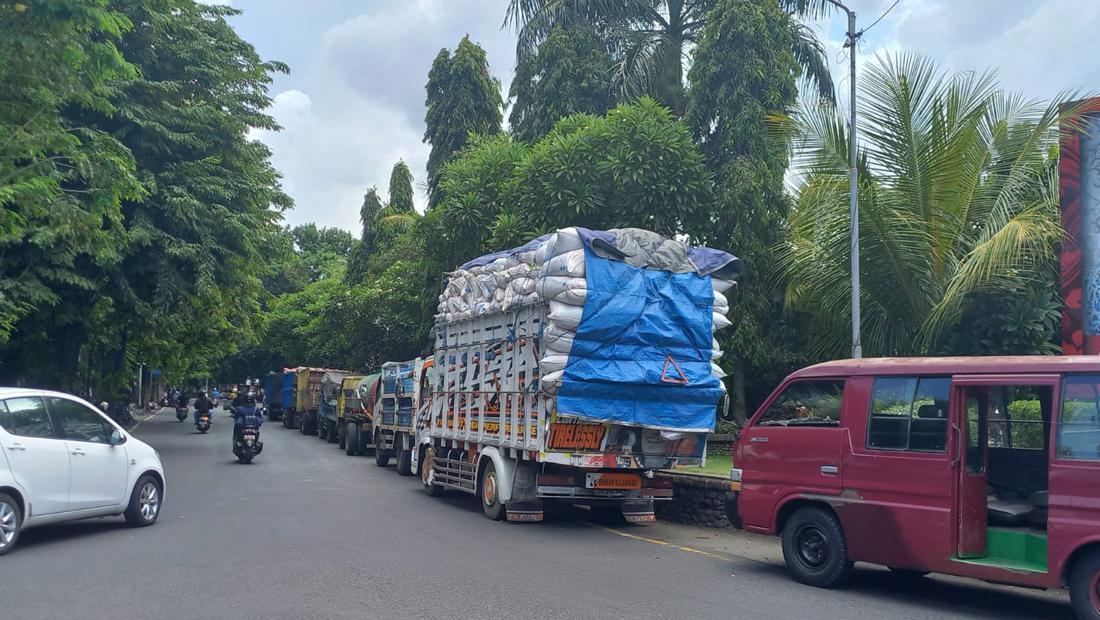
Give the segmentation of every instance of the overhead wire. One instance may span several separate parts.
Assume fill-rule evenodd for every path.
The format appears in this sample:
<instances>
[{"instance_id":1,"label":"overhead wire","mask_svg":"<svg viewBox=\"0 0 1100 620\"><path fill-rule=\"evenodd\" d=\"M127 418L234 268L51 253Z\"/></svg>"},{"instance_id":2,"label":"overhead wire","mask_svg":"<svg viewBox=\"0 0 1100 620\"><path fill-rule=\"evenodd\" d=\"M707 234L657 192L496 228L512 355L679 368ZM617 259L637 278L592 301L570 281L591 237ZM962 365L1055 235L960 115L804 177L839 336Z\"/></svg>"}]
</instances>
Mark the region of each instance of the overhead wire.
<instances>
[{"instance_id":1,"label":"overhead wire","mask_svg":"<svg viewBox=\"0 0 1100 620\"><path fill-rule=\"evenodd\" d=\"M867 27L863 29L859 32L859 36L869 31L873 28L887 16L893 9L897 7L901 0L894 0L890 7L889 7L875 20Z\"/></svg>"}]
</instances>

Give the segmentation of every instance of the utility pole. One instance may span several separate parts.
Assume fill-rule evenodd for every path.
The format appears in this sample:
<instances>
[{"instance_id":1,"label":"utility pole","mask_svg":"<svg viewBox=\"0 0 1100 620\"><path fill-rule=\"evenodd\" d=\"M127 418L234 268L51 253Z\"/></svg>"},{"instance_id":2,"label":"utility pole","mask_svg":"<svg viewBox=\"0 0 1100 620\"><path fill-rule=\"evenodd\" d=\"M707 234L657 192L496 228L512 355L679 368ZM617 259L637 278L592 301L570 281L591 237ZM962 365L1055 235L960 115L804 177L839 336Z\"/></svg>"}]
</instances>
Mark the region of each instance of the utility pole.
<instances>
[{"instance_id":1,"label":"utility pole","mask_svg":"<svg viewBox=\"0 0 1100 620\"><path fill-rule=\"evenodd\" d=\"M138 372L138 376L137 403L141 410L144 410L145 403L143 397L143 369L144 363L139 361Z\"/></svg>"},{"instance_id":2,"label":"utility pole","mask_svg":"<svg viewBox=\"0 0 1100 620\"><path fill-rule=\"evenodd\" d=\"M849 49L850 73L849 77L850 87L849 179L850 207L851 302L852 328L851 358L862 358L861 329L860 273L859 243L857 144L856 101L856 44L862 33L856 30L856 13L837 0L827 0L847 14L848 28L845 46Z\"/></svg>"}]
</instances>

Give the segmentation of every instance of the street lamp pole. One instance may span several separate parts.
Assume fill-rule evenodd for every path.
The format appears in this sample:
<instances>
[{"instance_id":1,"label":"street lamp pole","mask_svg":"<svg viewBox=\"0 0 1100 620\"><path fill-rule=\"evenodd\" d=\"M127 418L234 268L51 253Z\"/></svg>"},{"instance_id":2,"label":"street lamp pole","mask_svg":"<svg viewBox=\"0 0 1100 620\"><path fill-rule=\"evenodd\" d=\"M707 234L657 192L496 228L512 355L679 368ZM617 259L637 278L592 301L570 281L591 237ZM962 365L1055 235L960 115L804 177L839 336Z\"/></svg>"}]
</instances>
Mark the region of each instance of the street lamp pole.
<instances>
[{"instance_id":1,"label":"street lamp pole","mask_svg":"<svg viewBox=\"0 0 1100 620\"><path fill-rule=\"evenodd\" d=\"M862 358L861 329L860 275L858 205L857 135L856 110L856 44L862 33L856 31L856 13L837 0L827 1L844 11L848 19L848 28L845 46L849 48L850 74L849 76L850 88L849 183L850 203L851 308L852 320L851 358Z\"/></svg>"}]
</instances>

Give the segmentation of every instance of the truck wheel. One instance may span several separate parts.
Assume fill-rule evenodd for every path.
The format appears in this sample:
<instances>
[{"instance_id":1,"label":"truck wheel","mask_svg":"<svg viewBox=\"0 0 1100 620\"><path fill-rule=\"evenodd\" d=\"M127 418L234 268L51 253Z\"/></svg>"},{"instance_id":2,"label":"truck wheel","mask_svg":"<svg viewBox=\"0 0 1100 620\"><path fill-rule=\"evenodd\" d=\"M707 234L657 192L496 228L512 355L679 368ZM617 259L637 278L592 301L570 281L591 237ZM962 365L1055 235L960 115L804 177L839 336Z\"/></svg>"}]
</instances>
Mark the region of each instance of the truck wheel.
<instances>
[{"instance_id":1,"label":"truck wheel","mask_svg":"<svg viewBox=\"0 0 1100 620\"><path fill-rule=\"evenodd\" d=\"M846 540L840 523L832 513L819 507L807 507L798 510L789 519L782 531L782 546L784 559L788 568L799 582L821 588L829 588L841 584L851 571L852 563L847 556Z\"/></svg>"},{"instance_id":2,"label":"truck wheel","mask_svg":"<svg viewBox=\"0 0 1100 620\"><path fill-rule=\"evenodd\" d=\"M441 495L443 491L442 487L436 484L429 483L430 478L435 456L435 451L433 446L429 446L424 449L419 462L419 472L422 483L426 492L430 496L435 497Z\"/></svg>"},{"instance_id":3,"label":"truck wheel","mask_svg":"<svg viewBox=\"0 0 1100 620\"><path fill-rule=\"evenodd\" d=\"M354 456L358 454L358 434L359 436L357 425L348 423L345 427L345 440L345 454L349 456Z\"/></svg>"},{"instance_id":4,"label":"truck wheel","mask_svg":"<svg viewBox=\"0 0 1100 620\"><path fill-rule=\"evenodd\" d=\"M1095 550L1078 559L1074 564L1068 579L1068 585L1072 604L1076 617L1082 620L1100 620L1100 550Z\"/></svg>"},{"instance_id":5,"label":"truck wheel","mask_svg":"<svg viewBox=\"0 0 1100 620\"><path fill-rule=\"evenodd\" d=\"M369 426L364 428L360 428L358 432L358 444L357 453L361 455L366 455L370 445L371 433L370 435Z\"/></svg>"},{"instance_id":6,"label":"truck wheel","mask_svg":"<svg viewBox=\"0 0 1100 620\"><path fill-rule=\"evenodd\" d=\"M375 435L375 462L378 467L384 467L388 466L390 459L389 453L383 449L382 433L380 432Z\"/></svg>"},{"instance_id":7,"label":"truck wheel","mask_svg":"<svg viewBox=\"0 0 1100 620\"><path fill-rule=\"evenodd\" d=\"M337 428L334 422L330 420L327 424L327 431L326 438L328 443L337 443Z\"/></svg>"},{"instance_id":8,"label":"truck wheel","mask_svg":"<svg viewBox=\"0 0 1100 620\"><path fill-rule=\"evenodd\" d=\"M337 443L339 449L346 449L346 424L344 425L337 425Z\"/></svg>"},{"instance_id":9,"label":"truck wheel","mask_svg":"<svg viewBox=\"0 0 1100 620\"><path fill-rule=\"evenodd\" d=\"M496 471L492 461L488 460L479 477L478 490L485 516L491 520L498 521L504 517L504 507L499 498L499 485Z\"/></svg>"},{"instance_id":10,"label":"truck wheel","mask_svg":"<svg viewBox=\"0 0 1100 620\"><path fill-rule=\"evenodd\" d=\"M281 421L284 428L288 428L288 416L284 414Z\"/></svg>"},{"instance_id":11,"label":"truck wheel","mask_svg":"<svg viewBox=\"0 0 1100 620\"><path fill-rule=\"evenodd\" d=\"M396 466L397 472L401 475L411 475L411 450L400 449L396 451L397 461Z\"/></svg>"},{"instance_id":12,"label":"truck wheel","mask_svg":"<svg viewBox=\"0 0 1100 620\"><path fill-rule=\"evenodd\" d=\"M316 426L317 432L317 437L322 441L328 442L328 421L319 418Z\"/></svg>"}]
</instances>

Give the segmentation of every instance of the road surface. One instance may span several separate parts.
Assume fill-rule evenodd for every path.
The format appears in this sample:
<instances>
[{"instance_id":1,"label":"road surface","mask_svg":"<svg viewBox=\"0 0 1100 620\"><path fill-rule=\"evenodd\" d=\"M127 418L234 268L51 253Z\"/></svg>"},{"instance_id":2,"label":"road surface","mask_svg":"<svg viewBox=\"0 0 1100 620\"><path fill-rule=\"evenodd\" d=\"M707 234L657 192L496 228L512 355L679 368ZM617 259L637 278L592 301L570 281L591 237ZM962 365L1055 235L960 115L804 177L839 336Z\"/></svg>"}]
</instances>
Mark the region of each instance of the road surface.
<instances>
[{"instance_id":1,"label":"road surface","mask_svg":"<svg viewBox=\"0 0 1100 620\"><path fill-rule=\"evenodd\" d=\"M540 524L494 523L483 518L477 498L465 495L425 496L417 481L375 466L371 457L347 457L337 447L269 422L262 431L265 450L252 465L237 465L230 451L231 420L219 409L212 434L201 436L167 410L142 424L135 433L160 451L167 474L167 496L158 525L130 530L119 517L27 530L14 552L0 559L0 609L5 618L115 617L204 618L514 617L745 618L973 618L1028 619L1072 617L1065 593L1034 592L939 576L908 582L880 569L859 566L849 588L827 592L797 584L787 577L774 539L738 533L670 525L607 527L587 520L582 511L565 509Z\"/></svg>"}]
</instances>

